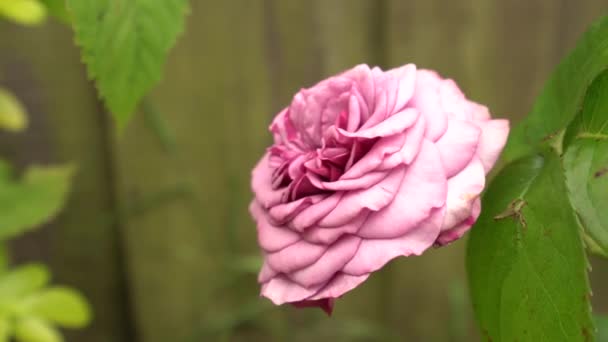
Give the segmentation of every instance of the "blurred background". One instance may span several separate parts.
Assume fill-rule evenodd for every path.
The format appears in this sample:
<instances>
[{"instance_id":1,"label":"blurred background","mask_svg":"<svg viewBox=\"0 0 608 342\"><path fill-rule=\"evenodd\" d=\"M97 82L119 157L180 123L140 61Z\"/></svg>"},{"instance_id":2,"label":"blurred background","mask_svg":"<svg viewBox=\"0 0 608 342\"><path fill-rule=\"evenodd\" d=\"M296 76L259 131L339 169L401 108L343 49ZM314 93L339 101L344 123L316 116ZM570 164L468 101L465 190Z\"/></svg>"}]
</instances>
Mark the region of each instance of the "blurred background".
<instances>
[{"instance_id":1,"label":"blurred background","mask_svg":"<svg viewBox=\"0 0 608 342\"><path fill-rule=\"evenodd\" d=\"M31 124L25 133L0 133L0 154L21 168L33 164L77 163L78 169L67 205L51 223L10 243L15 264L38 259L50 264L55 280L81 289L93 305L95 318L89 328L67 333L70 341L104 342L239 341L478 341L467 292L464 258L466 239L417 257L398 259L338 301L333 317L328 318L319 310L276 307L258 296L256 277L259 259L254 225L248 214L250 170L271 140L266 126L299 89L361 62L388 68L412 62L456 80L469 98L488 105L495 116L518 120L527 114L549 73L573 46L586 27L608 9L607 0L307 0L193 0L185 32L170 55L161 84L151 92L123 133L118 134L85 71L69 27L54 20L32 29L0 21L0 85L12 91L26 106ZM594 309L608 314L608 262L593 259Z\"/></svg>"}]
</instances>

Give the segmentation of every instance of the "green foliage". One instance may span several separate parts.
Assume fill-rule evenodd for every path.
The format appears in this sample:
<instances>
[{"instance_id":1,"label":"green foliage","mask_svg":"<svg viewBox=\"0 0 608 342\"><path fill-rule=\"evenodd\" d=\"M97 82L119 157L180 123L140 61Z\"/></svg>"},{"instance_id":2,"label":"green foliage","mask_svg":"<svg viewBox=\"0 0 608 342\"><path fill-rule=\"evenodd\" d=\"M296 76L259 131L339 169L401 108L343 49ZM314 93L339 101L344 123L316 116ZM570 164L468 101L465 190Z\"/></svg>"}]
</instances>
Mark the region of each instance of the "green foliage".
<instances>
[{"instance_id":1,"label":"green foliage","mask_svg":"<svg viewBox=\"0 0 608 342\"><path fill-rule=\"evenodd\" d=\"M161 77L161 71L168 52L175 42L177 36L183 30L184 22L183 18L187 10L187 0L151 0L129 1L107 0L66 0L71 14L77 42L82 48L83 61L87 64L90 77L95 79L100 94L115 117L120 127L124 126L141 98Z\"/></svg>"},{"instance_id":2,"label":"green foliage","mask_svg":"<svg viewBox=\"0 0 608 342\"><path fill-rule=\"evenodd\" d=\"M503 153L503 159L509 162L534 151L540 143L555 135L567 125L576 114L577 109L580 105L587 86L600 72L608 66L608 17L603 17L586 32L579 41L576 47L559 65L544 88L541 94L536 101L532 111L511 133L508 144Z\"/></svg>"},{"instance_id":3,"label":"green foliage","mask_svg":"<svg viewBox=\"0 0 608 342\"><path fill-rule=\"evenodd\" d=\"M608 71L604 71L591 84L586 94L581 110L566 132L564 143L566 151L564 157L564 165L569 193L572 204L577 212L585 232L586 241L591 250L608 257Z\"/></svg>"},{"instance_id":4,"label":"green foliage","mask_svg":"<svg viewBox=\"0 0 608 342\"><path fill-rule=\"evenodd\" d=\"M16 97L6 89L0 88L0 129L17 132L24 130L27 125L27 115L24 107Z\"/></svg>"},{"instance_id":5,"label":"green foliage","mask_svg":"<svg viewBox=\"0 0 608 342\"><path fill-rule=\"evenodd\" d=\"M70 17L66 7L65 0L40 0L46 7L49 13L61 21L65 23L70 23Z\"/></svg>"},{"instance_id":6,"label":"green foliage","mask_svg":"<svg viewBox=\"0 0 608 342\"><path fill-rule=\"evenodd\" d=\"M46 9L38 0L0 0L0 15L19 24L31 26L40 24L44 22L47 14Z\"/></svg>"},{"instance_id":7,"label":"green foliage","mask_svg":"<svg viewBox=\"0 0 608 342\"><path fill-rule=\"evenodd\" d=\"M585 341L591 338L594 330L590 315L589 292L586 270L587 263L579 234L576 218L569 204L559 157L554 152L547 152L542 155L531 156L508 165L496 177L484 199L484 210L471 234L467 256L467 265L474 308L485 339L493 341Z\"/></svg>"},{"instance_id":8,"label":"green foliage","mask_svg":"<svg viewBox=\"0 0 608 342\"><path fill-rule=\"evenodd\" d=\"M29 264L15 269L0 276L0 342L7 341L9 337L14 335L18 341L29 342L63 341L63 339L53 324L69 328L77 328L82 327L89 323L91 316L89 305L79 293L72 289L65 287L57 287L45 288L49 281L50 273L45 266L37 264Z\"/></svg>"},{"instance_id":9,"label":"green foliage","mask_svg":"<svg viewBox=\"0 0 608 342\"><path fill-rule=\"evenodd\" d=\"M26 318L21 320L17 321L15 328L15 336L18 341L23 342L61 342L63 339L59 332L45 321L35 318Z\"/></svg>"},{"instance_id":10,"label":"green foliage","mask_svg":"<svg viewBox=\"0 0 608 342\"><path fill-rule=\"evenodd\" d=\"M55 215L63 205L66 199L73 170L71 166L32 167L27 170L21 181L12 180L9 166L0 162L0 240L5 240L37 226L45 222Z\"/></svg>"},{"instance_id":11,"label":"green foliage","mask_svg":"<svg viewBox=\"0 0 608 342\"><path fill-rule=\"evenodd\" d=\"M595 319L595 323L597 327L598 331L597 338L596 342L608 342L608 316L596 316Z\"/></svg>"},{"instance_id":12,"label":"green foliage","mask_svg":"<svg viewBox=\"0 0 608 342\"><path fill-rule=\"evenodd\" d=\"M20 300L24 297L33 293L41 289L48 284L50 278L50 274L48 270L44 265L38 264L30 264L28 265L22 266L8 272L0 277L0 308L1 306L0 313L2 315L6 314L5 309L10 311L15 309L15 301Z\"/></svg>"}]
</instances>

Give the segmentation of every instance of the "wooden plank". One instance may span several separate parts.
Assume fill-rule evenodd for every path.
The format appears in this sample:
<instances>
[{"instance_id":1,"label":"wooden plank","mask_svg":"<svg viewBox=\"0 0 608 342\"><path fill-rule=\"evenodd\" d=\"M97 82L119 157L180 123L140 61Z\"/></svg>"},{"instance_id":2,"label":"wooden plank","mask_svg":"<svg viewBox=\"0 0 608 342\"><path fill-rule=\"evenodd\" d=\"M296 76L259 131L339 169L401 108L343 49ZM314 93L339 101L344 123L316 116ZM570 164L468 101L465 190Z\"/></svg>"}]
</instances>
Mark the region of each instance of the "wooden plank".
<instances>
[{"instance_id":1,"label":"wooden plank","mask_svg":"<svg viewBox=\"0 0 608 342\"><path fill-rule=\"evenodd\" d=\"M206 329L221 317L234 314L244 306L244 298L256 298L258 289L253 275L247 278L247 286L226 288L219 292L217 287L227 281L228 268L238 256L256 252L255 232L247 212L248 203L251 197L248 185L250 170L269 139L266 129L270 117L269 84L264 52L263 12L259 2L225 1L200 1L191 3L192 11L186 32L172 53L165 72L165 79L149 98L156 105L176 139L174 153L165 152L156 134L147 125L140 112L116 143L118 191L123 207L136 207L152 198L165 198L154 207L141 211L135 216L126 217L125 243L128 247L128 257L139 338L144 341L169 341L192 338L193 331Z\"/></svg>"},{"instance_id":2,"label":"wooden plank","mask_svg":"<svg viewBox=\"0 0 608 342\"><path fill-rule=\"evenodd\" d=\"M91 327L67 335L72 339L96 342L115 341L131 341L123 277L116 226L103 219L112 215L113 201L110 183L112 181L105 128L107 117L100 110L92 84L88 82L70 31L66 27L53 23L39 29L27 29L3 22L0 27L0 69L7 79L13 80L8 86L14 88L30 110L32 125L26 133L14 137L16 143L12 152L19 164L71 162L78 164L78 171L73 182L73 191L63 212L52 225L40 231L24 236L16 246L20 261L46 259L50 261L55 279L59 283L70 285L81 289L93 305L95 318Z\"/></svg>"}]
</instances>

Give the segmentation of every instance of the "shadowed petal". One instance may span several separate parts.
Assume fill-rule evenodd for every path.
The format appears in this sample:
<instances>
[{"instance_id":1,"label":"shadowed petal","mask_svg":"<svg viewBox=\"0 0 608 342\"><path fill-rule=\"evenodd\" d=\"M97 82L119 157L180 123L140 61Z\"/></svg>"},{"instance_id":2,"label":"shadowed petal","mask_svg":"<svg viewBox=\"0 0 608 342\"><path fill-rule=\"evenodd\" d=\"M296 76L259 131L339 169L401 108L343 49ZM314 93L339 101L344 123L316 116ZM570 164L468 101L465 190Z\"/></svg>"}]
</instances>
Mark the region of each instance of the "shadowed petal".
<instances>
[{"instance_id":1,"label":"shadowed petal","mask_svg":"<svg viewBox=\"0 0 608 342\"><path fill-rule=\"evenodd\" d=\"M338 298L359 285L365 281L369 276L369 274L358 276L354 276L342 273L338 273L332 278L330 282L326 284L323 288L317 291L318 292L306 300L318 300L324 298Z\"/></svg>"},{"instance_id":2,"label":"shadowed petal","mask_svg":"<svg viewBox=\"0 0 608 342\"><path fill-rule=\"evenodd\" d=\"M419 114L417 110L412 108L408 108L389 117L376 125L375 126L354 132L349 132L339 128L338 133L345 137L356 138L362 138L369 139L388 136L404 132L409 127L415 123Z\"/></svg>"},{"instance_id":3,"label":"shadowed petal","mask_svg":"<svg viewBox=\"0 0 608 342\"><path fill-rule=\"evenodd\" d=\"M467 219L471 214L473 204L479 197L485 185L485 174L483 166L476 156L467 167L459 173L448 180L447 209L446 216L443 224L442 231L450 229L461 223L462 221Z\"/></svg>"},{"instance_id":4,"label":"shadowed petal","mask_svg":"<svg viewBox=\"0 0 608 342\"><path fill-rule=\"evenodd\" d=\"M258 242L262 249L267 252L276 252L300 240L300 235L284 227L272 225L269 220L268 216L261 206L254 200L250 205L250 212L256 221Z\"/></svg>"},{"instance_id":5,"label":"shadowed petal","mask_svg":"<svg viewBox=\"0 0 608 342\"><path fill-rule=\"evenodd\" d=\"M368 189L352 191L345 193L334 209L317 223L322 227L338 227L344 225L359 215L363 209L368 209L373 211L377 211L383 208L392 201L398 189L405 172L405 167L398 167L390 172L385 179Z\"/></svg>"},{"instance_id":6,"label":"shadowed petal","mask_svg":"<svg viewBox=\"0 0 608 342\"><path fill-rule=\"evenodd\" d=\"M450 243L462 237L474 224L479 216L481 211L481 202L478 197L474 202L472 208L471 214L469 217L453 228L445 231L442 231L437 239L436 244L442 246Z\"/></svg>"},{"instance_id":7,"label":"shadowed petal","mask_svg":"<svg viewBox=\"0 0 608 342\"><path fill-rule=\"evenodd\" d=\"M352 235L343 236L343 237L329 247L321 257L314 263L289 274L288 277L298 283L308 288L320 284L327 283L335 274L341 270L343 266L351 260L359 246L361 239Z\"/></svg>"},{"instance_id":8,"label":"shadowed petal","mask_svg":"<svg viewBox=\"0 0 608 342\"><path fill-rule=\"evenodd\" d=\"M276 252L267 253L265 259L269 265L273 269L279 272L286 273L290 273L308 266L314 263L325 253L327 246L313 244L303 240L298 241Z\"/></svg>"},{"instance_id":9,"label":"shadowed petal","mask_svg":"<svg viewBox=\"0 0 608 342\"><path fill-rule=\"evenodd\" d=\"M421 149L416 159L410 166L406 168L405 174L399 188L396 193L393 201L382 210L372 213L357 234L364 238L380 239L385 238L393 238L404 235L408 231L413 229L429 217L433 208L438 208L444 206L447 190L447 182L438 152L435 146L425 139L422 144Z\"/></svg>"},{"instance_id":10,"label":"shadowed petal","mask_svg":"<svg viewBox=\"0 0 608 342\"><path fill-rule=\"evenodd\" d=\"M282 189L275 190L271 188L272 180L272 175L275 170L269 166L269 154L266 153L252 171L252 189L258 202L259 202L265 209L280 203L286 190Z\"/></svg>"},{"instance_id":11,"label":"shadowed petal","mask_svg":"<svg viewBox=\"0 0 608 342\"><path fill-rule=\"evenodd\" d=\"M408 231L400 237L387 239L363 239L356 254L344 268L342 272L353 275L364 275L378 270L391 260L399 256L420 255L433 244L439 234L441 225L443 218L444 208L435 208L429 217L414 228Z\"/></svg>"}]
</instances>

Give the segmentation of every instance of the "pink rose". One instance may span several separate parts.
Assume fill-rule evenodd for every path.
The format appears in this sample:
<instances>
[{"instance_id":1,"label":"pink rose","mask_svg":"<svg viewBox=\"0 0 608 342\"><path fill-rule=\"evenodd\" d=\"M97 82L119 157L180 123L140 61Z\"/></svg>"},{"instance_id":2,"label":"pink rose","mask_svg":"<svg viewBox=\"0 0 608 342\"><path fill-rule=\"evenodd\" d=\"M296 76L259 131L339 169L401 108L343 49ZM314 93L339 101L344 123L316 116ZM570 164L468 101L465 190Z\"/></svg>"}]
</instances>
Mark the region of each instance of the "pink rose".
<instances>
[{"instance_id":1,"label":"pink rose","mask_svg":"<svg viewBox=\"0 0 608 342\"><path fill-rule=\"evenodd\" d=\"M277 304L291 303L297 306L319 306L330 314L335 299L362 283L370 274L397 256L419 255L432 246L444 245L461 237L475 222L480 212L479 196L485 186L485 176L495 163L507 139L509 128L507 120L492 120L486 107L468 100L452 80L443 79L433 71L419 70L412 64L386 71L361 65L298 92L289 106L275 117L270 127L275 141L252 172L252 187L255 197L249 208L257 224L258 241L264 253L264 263L258 279L262 285L261 294Z\"/></svg>"}]
</instances>

